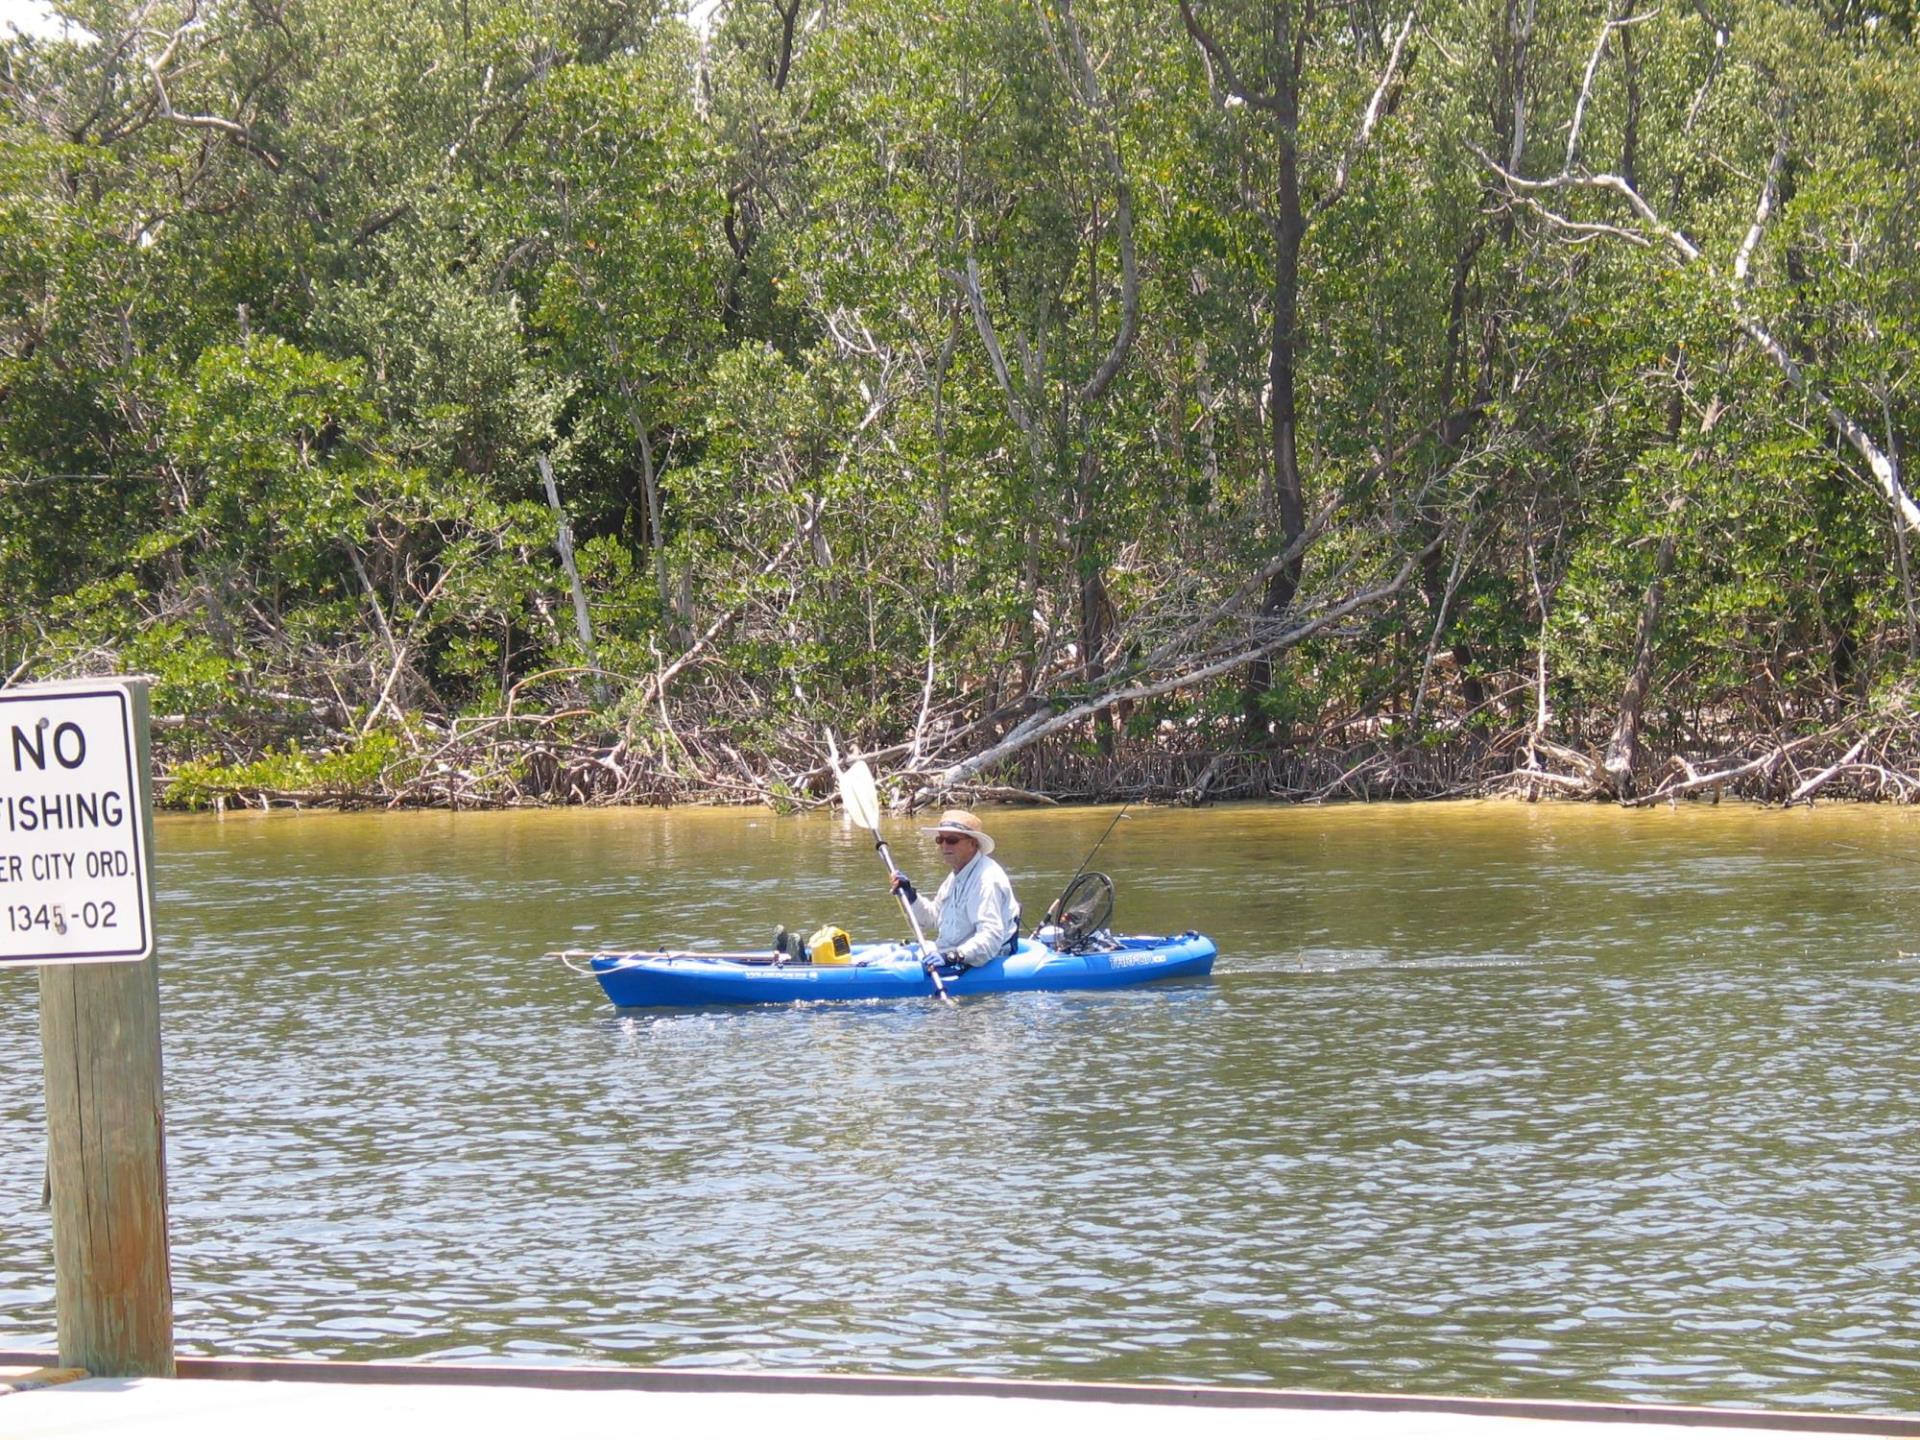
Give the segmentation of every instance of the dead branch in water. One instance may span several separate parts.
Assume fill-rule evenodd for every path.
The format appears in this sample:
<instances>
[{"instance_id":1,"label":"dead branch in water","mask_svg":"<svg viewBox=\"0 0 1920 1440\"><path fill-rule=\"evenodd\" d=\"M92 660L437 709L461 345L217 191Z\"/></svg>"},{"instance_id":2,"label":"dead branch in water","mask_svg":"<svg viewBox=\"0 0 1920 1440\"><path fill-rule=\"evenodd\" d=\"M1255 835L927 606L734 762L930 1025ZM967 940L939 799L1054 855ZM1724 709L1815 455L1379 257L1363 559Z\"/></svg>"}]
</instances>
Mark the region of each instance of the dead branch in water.
<instances>
[{"instance_id":1,"label":"dead branch in water","mask_svg":"<svg viewBox=\"0 0 1920 1440\"><path fill-rule=\"evenodd\" d=\"M1668 774L1677 768L1680 776L1663 783L1649 793L1622 800L1621 804L1628 808L1640 808L1704 790L1721 791L1734 782L1756 775L1769 779L1793 754L1827 737L1814 734L1776 746L1764 754L1741 763L1723 764L1721 768L1704 773L1682 757L1674 756L1669 763Z\"/></svg>"}]
</instances>

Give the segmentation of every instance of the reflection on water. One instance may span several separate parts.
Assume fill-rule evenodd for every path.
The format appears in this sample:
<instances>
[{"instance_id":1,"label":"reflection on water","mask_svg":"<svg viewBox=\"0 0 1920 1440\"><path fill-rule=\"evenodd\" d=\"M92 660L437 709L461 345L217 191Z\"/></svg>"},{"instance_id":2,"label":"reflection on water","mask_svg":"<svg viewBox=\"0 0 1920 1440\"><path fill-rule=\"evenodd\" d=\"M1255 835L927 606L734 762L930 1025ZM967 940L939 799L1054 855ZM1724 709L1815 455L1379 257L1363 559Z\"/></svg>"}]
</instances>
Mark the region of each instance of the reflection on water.
<instances>
[{"instance_id":1,"label":"reflection on water","mask_svg":"<svg viewBox=\"0 0 1920 1440\"><path fill-rule=\"evenodd\" d=\"M162 822L160 869L174 1268L181 1349L201 1353L756 1366L1884 1409L1920 1407L1920 1181L1911 1157L1920 1120L1913 816L1897 812L1616 811L1476 805L1135 812L1101 850L1129 929L1207 929L1222 945L1214 980L1132 992L702 1012L619 1012L541 952L592 943L763 944L777 925L845 924L859 940L892 934L897 920L869 842L832 820L731 812L256 817ZM0 1344L52 1344L50 1241L39 1199L42 1090L32 975L0 973ZM1001 814L992 822L1030 915L1038 913L1112 815L1111 811ZM907 821L889 823L901 859L930 878L937 864Z\"/></svg>"}]
</instances>

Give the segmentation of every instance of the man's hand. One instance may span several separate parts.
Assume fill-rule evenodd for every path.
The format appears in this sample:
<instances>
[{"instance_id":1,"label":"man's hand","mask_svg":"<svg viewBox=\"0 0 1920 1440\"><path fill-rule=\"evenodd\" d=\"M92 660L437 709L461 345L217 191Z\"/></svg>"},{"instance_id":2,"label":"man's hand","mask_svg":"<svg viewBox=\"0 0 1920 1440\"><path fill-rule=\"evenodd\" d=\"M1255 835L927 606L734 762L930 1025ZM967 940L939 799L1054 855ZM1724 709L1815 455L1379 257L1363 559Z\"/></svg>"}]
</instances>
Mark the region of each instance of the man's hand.
<instances>
[{"instance_id":1,"label":"man's hand","mask_svg":"<svg viewBox=\"0 0 1920 1440\"><path fill-rule=\"evenodd\" d=\"M898 870L894 870L892 877L891 890L897 895L902 895L909 904L916 902L918 898L916 889L906 875Z\"/></svg>"}]
</instances>

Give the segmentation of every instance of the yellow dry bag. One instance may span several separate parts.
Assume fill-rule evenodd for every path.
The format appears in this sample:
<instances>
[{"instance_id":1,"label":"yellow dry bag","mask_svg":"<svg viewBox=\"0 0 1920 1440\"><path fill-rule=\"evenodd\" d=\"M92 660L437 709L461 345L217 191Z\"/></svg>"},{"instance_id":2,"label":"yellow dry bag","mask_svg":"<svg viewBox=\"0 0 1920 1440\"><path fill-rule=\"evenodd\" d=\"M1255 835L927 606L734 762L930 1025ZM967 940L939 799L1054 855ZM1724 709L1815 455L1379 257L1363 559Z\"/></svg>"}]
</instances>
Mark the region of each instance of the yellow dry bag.
<instances>
[{"instance_id":1,"label":"yellow dry bag","mask_svg":"<svg viewBox=\"0 0 1920 1440\"><path fill-rule=\"evenodd\" d=\"M836 926L826 925L815 931L809 938L807 943L810 960L817 965L845 965L850 963L850 937L847 931Z\"/></svg>"}]
</instances>

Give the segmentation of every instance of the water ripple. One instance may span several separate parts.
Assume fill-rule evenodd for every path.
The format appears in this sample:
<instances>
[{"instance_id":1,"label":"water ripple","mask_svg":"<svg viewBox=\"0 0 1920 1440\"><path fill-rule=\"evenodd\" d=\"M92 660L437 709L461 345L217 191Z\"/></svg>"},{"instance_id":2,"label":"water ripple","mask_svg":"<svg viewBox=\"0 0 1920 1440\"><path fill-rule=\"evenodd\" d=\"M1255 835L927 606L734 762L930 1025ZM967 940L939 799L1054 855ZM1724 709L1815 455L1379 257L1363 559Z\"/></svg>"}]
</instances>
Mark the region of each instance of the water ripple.
<instances>
[{"instance_id":1,"label":"water ripple","mask_svg":"<svg viewBox=\"0 0 1920 1440\"><path fill-rule=\"evenodd\" d=\"M1874 867L1846 866L1846 900L1809 875L1831 859L1766 831L1595 830L1512 808L1495 824L1220 811L1217 835L1185 816L1149 816L1118 832L1137 847L1158 823L1168 867L1138 907L1207 923L1225 943L1214 980L1132 993L982 998L951 1012L913 1003L622 1014L538 952L582 935L738 942L772 915L845 915L866 935L889 923L864 847L812 831L734 816L325 818L296 826L163 826L166 1035L174 1273L181 1348L230 1354L788 1367L1884 1409L1912 1406L1920 1284L1914 961L1898 951L1907 901ZM0 1325L11 1343L52 1342L51 1259L39 1188L38 1043L30 978L0 978L14 1020L0 1038ZM1089 840L1056 840L1063 874ZM1008 825L1034 854L1046 831Z\"/></svg>"}]
</instances>

